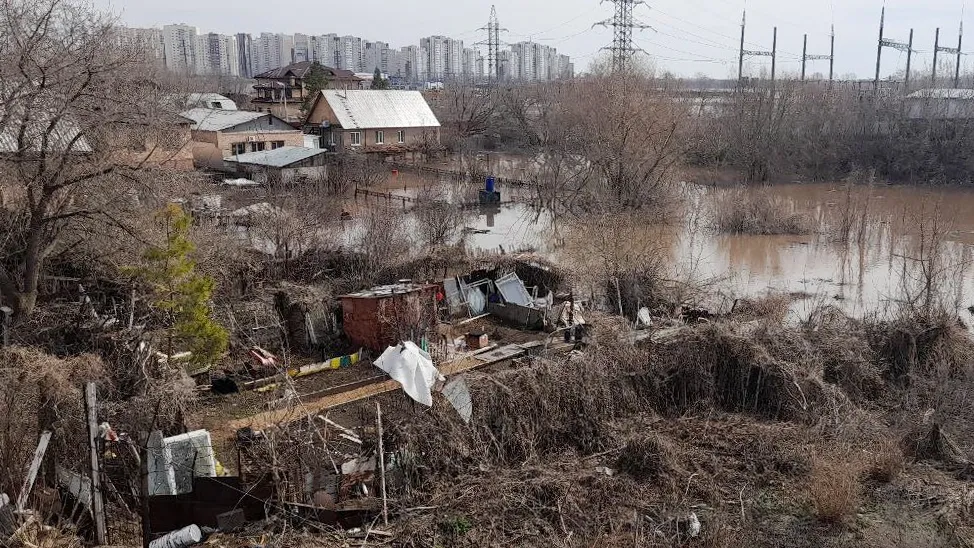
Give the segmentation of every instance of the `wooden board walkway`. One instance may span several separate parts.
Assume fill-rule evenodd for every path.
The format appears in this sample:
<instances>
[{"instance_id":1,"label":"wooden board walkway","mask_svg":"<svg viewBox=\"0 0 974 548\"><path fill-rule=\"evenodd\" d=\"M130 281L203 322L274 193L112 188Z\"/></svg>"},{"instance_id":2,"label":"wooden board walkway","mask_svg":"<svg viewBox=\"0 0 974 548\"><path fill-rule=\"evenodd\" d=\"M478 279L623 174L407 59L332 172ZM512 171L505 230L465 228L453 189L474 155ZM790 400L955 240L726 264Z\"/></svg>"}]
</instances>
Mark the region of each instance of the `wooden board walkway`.
<instances>
[{"instance_id":1,"label":"wooden board walkway","mask_svg":"<svg viewBox=\"0 0 974 548\"><path fill-rule=\"evenodd\" d=\"M318 393L318 397L311 399L299 398L300 403L281 409L272 410L229 422L226 426L232 434L241 428L249 427L255 430L262 430L274 427L279 427L304 418L346 405L400 389L401 383L383 375ZM518 345L510 345L492 351L503 357L484 359L485 355L467 355L455 360L442 364L439 368L442 375L448 377L514 359L525 355L528 351ZM548 350L557 352L572 348L572 346L559 343L551 346Z\"/></svg>"}]
</instances>

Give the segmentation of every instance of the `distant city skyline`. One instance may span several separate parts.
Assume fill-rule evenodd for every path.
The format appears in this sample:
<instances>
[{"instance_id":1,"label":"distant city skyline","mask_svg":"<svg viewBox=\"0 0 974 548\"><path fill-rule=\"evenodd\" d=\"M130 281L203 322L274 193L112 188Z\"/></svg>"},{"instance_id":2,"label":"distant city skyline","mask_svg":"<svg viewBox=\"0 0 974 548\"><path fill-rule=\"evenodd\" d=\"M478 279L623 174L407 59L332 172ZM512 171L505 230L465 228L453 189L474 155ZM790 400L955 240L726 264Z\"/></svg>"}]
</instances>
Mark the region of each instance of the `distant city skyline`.
<instances>
[{"instance_id":1,"label":"distant city skyline","mask_svg":"<svg viewBox=\"0 0 974 548\"><path fill-rule=\"evenodd\" d=\"M486 32L478 29L486 26L492 4L496 4L501 25L510 31L500 37L510 44L529 40L553 47L571 56L580 73L611 43L612 30L592 25L611 17L613 5L593 0L491 0L485 2L445 0L412 0L404 3L385 0L362 0L352 3L327 3L311 0L293 0L280 9L267 10L265 1L239 0L232 4L186 0L170 0L164 3L139 0L92 0L97 7L117 13L126 26L159 28L177 22L199 27L201 31L228 34L260 32L353 35L389 43L392 49L414 44L423 36L444 35L472 44L486 40ZM836 24L836 77L855 75L869 80L874 75L879 16L884 0L854 0L819 2L792 0L748 0L747 49L770 50L773 27L778 26L779 75L795 75L800 69L803 34L808 34L809 54L828 54L830 24ZM636 8L636 17L656 30L635 31L634 43L652 55L658 68L689 76L700 73L717 78L736 77L743 0L652 0ZM911 27L915 29L913 66L919 75L930 72L935 28L940 27L942 45L955 46L964 0L887 0L886 5L886 38L905 42ZM905 69L905 54L886 52L883 57L883 78ZM748 58L744 75L757 75L770 66L769 58ZM818 61L809 64L809 73L827 72L828 62ZM963 56L962 70L969 73L974 65L974 58ZM974 39L969 39L963 50L974 51ZM952 64L952 60L941 57L941 63Z\"/></svg>"}]
</instances>

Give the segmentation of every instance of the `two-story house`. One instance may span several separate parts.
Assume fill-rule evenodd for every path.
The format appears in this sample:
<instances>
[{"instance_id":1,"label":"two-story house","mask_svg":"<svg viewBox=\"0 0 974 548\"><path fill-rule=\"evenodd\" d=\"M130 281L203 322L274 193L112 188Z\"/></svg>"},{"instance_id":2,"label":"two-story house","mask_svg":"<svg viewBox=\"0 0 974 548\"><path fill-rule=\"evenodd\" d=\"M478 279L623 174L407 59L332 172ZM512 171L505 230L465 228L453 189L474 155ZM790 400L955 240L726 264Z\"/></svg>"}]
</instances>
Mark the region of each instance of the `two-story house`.
<instances>
[{"instance_id":1,"label":"two-story house","mask_svg":"<svg viewBox=\"0 0 974 548\"><path fill-rule=\"evenodd\" d=\"M357 150L367 152L394 154L439 148L440 124L422 94L417 91L389 90L324 90L311 106L305 125L305 132L319 136L321 148L340 152Z\"/></svg>"},{"instance_id":2,"label":"two-story house","mask_svg":"<svg viewBox=\"0 0 974 548\"><path fill-rule=\"evenodd\" d=\"M254 77L258 81L254 88L257 95L251 102L255 109L271 113L291 123L300 123L303 117L302 107L309 93L306 80L316 63L311 61L303 61L268 71ZM363 81L350 71L319 65L323 69L326 89L360 89Z\"/></svg>"}]
</instances>

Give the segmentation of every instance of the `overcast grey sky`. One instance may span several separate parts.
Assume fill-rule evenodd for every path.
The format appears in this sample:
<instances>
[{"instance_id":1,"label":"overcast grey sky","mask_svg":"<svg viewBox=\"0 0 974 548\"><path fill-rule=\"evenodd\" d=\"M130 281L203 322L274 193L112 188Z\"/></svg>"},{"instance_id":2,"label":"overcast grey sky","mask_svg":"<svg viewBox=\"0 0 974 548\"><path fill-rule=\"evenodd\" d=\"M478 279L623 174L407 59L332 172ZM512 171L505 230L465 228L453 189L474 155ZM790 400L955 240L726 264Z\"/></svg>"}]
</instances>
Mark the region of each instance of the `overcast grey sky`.
<instances>
[{"instance_id":1,"label":"overcast grey sky","mask_svg":"<svg viewBox=\"0 0 974 548\"><path fill-rule=\"evenodd\" d=\"M93 0L98 7L117 13L128 26L160 26L171 23L188 23L210 33L275 32L317 34L336 33L389 42L394 47L418 43L420 37L439 33L463 40L468 47L487 37L478 28L486 25L492 1L496 5L502 27L510 30L501 37L510 43L529 39L552 46L575 58L577 72L585 69L602 47L611 43L612 30L591 25L611 16L613 5L595 0L291 0L280 2L264 0L236 0L232 2L205 0ZM861 78L871 78L875 70L876 41L882 0L831 0L765 0L748 0L747 49L771 50L773 26L778 25L779 71L798 73L804 32L808 34L809 54L828 54L830 25L834 20L836 33L836 77L854 73ZM713 77L736 76L741 14L745 0L651 0L635 9L638 18L656 29L635 32L635 43L657 58L657 66L688 76L701 72ZM963 0L888 0L886 7L886 38L906 42L911 27L915 28L913 69L926 76L931 66L935 27L941 27L941 44L955 47ZM885 49L883 56L883 76L905 69L906 53ZM747 61L746 71L755 74L771 62L763 57ZM816 61L809 64L809 72L828 72L828 61ZM966 48L974 52L974 26ZM971 69L971 61L965 56L961 67Z\"/></svg>"}]
</instances>

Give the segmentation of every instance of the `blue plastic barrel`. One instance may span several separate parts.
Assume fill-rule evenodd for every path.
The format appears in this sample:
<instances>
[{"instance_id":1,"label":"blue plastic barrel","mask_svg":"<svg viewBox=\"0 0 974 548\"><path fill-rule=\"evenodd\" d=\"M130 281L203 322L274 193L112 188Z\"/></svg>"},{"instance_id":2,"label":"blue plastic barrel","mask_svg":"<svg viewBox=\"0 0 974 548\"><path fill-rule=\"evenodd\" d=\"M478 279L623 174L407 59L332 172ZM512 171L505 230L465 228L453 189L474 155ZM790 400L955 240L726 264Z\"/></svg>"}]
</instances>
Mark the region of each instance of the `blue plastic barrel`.
<instances>
[{"instance_id":1,"label":"blue plastic barrel","mask_svg":"<svg viewBox=\"0 0 974 548\"><path fill-rule=\"evenodd\" d=\"M491 193L495 191L495 178L491 176L486 178L486 189L485 187L486 192Z\"/></svg>"}]
</instances>

